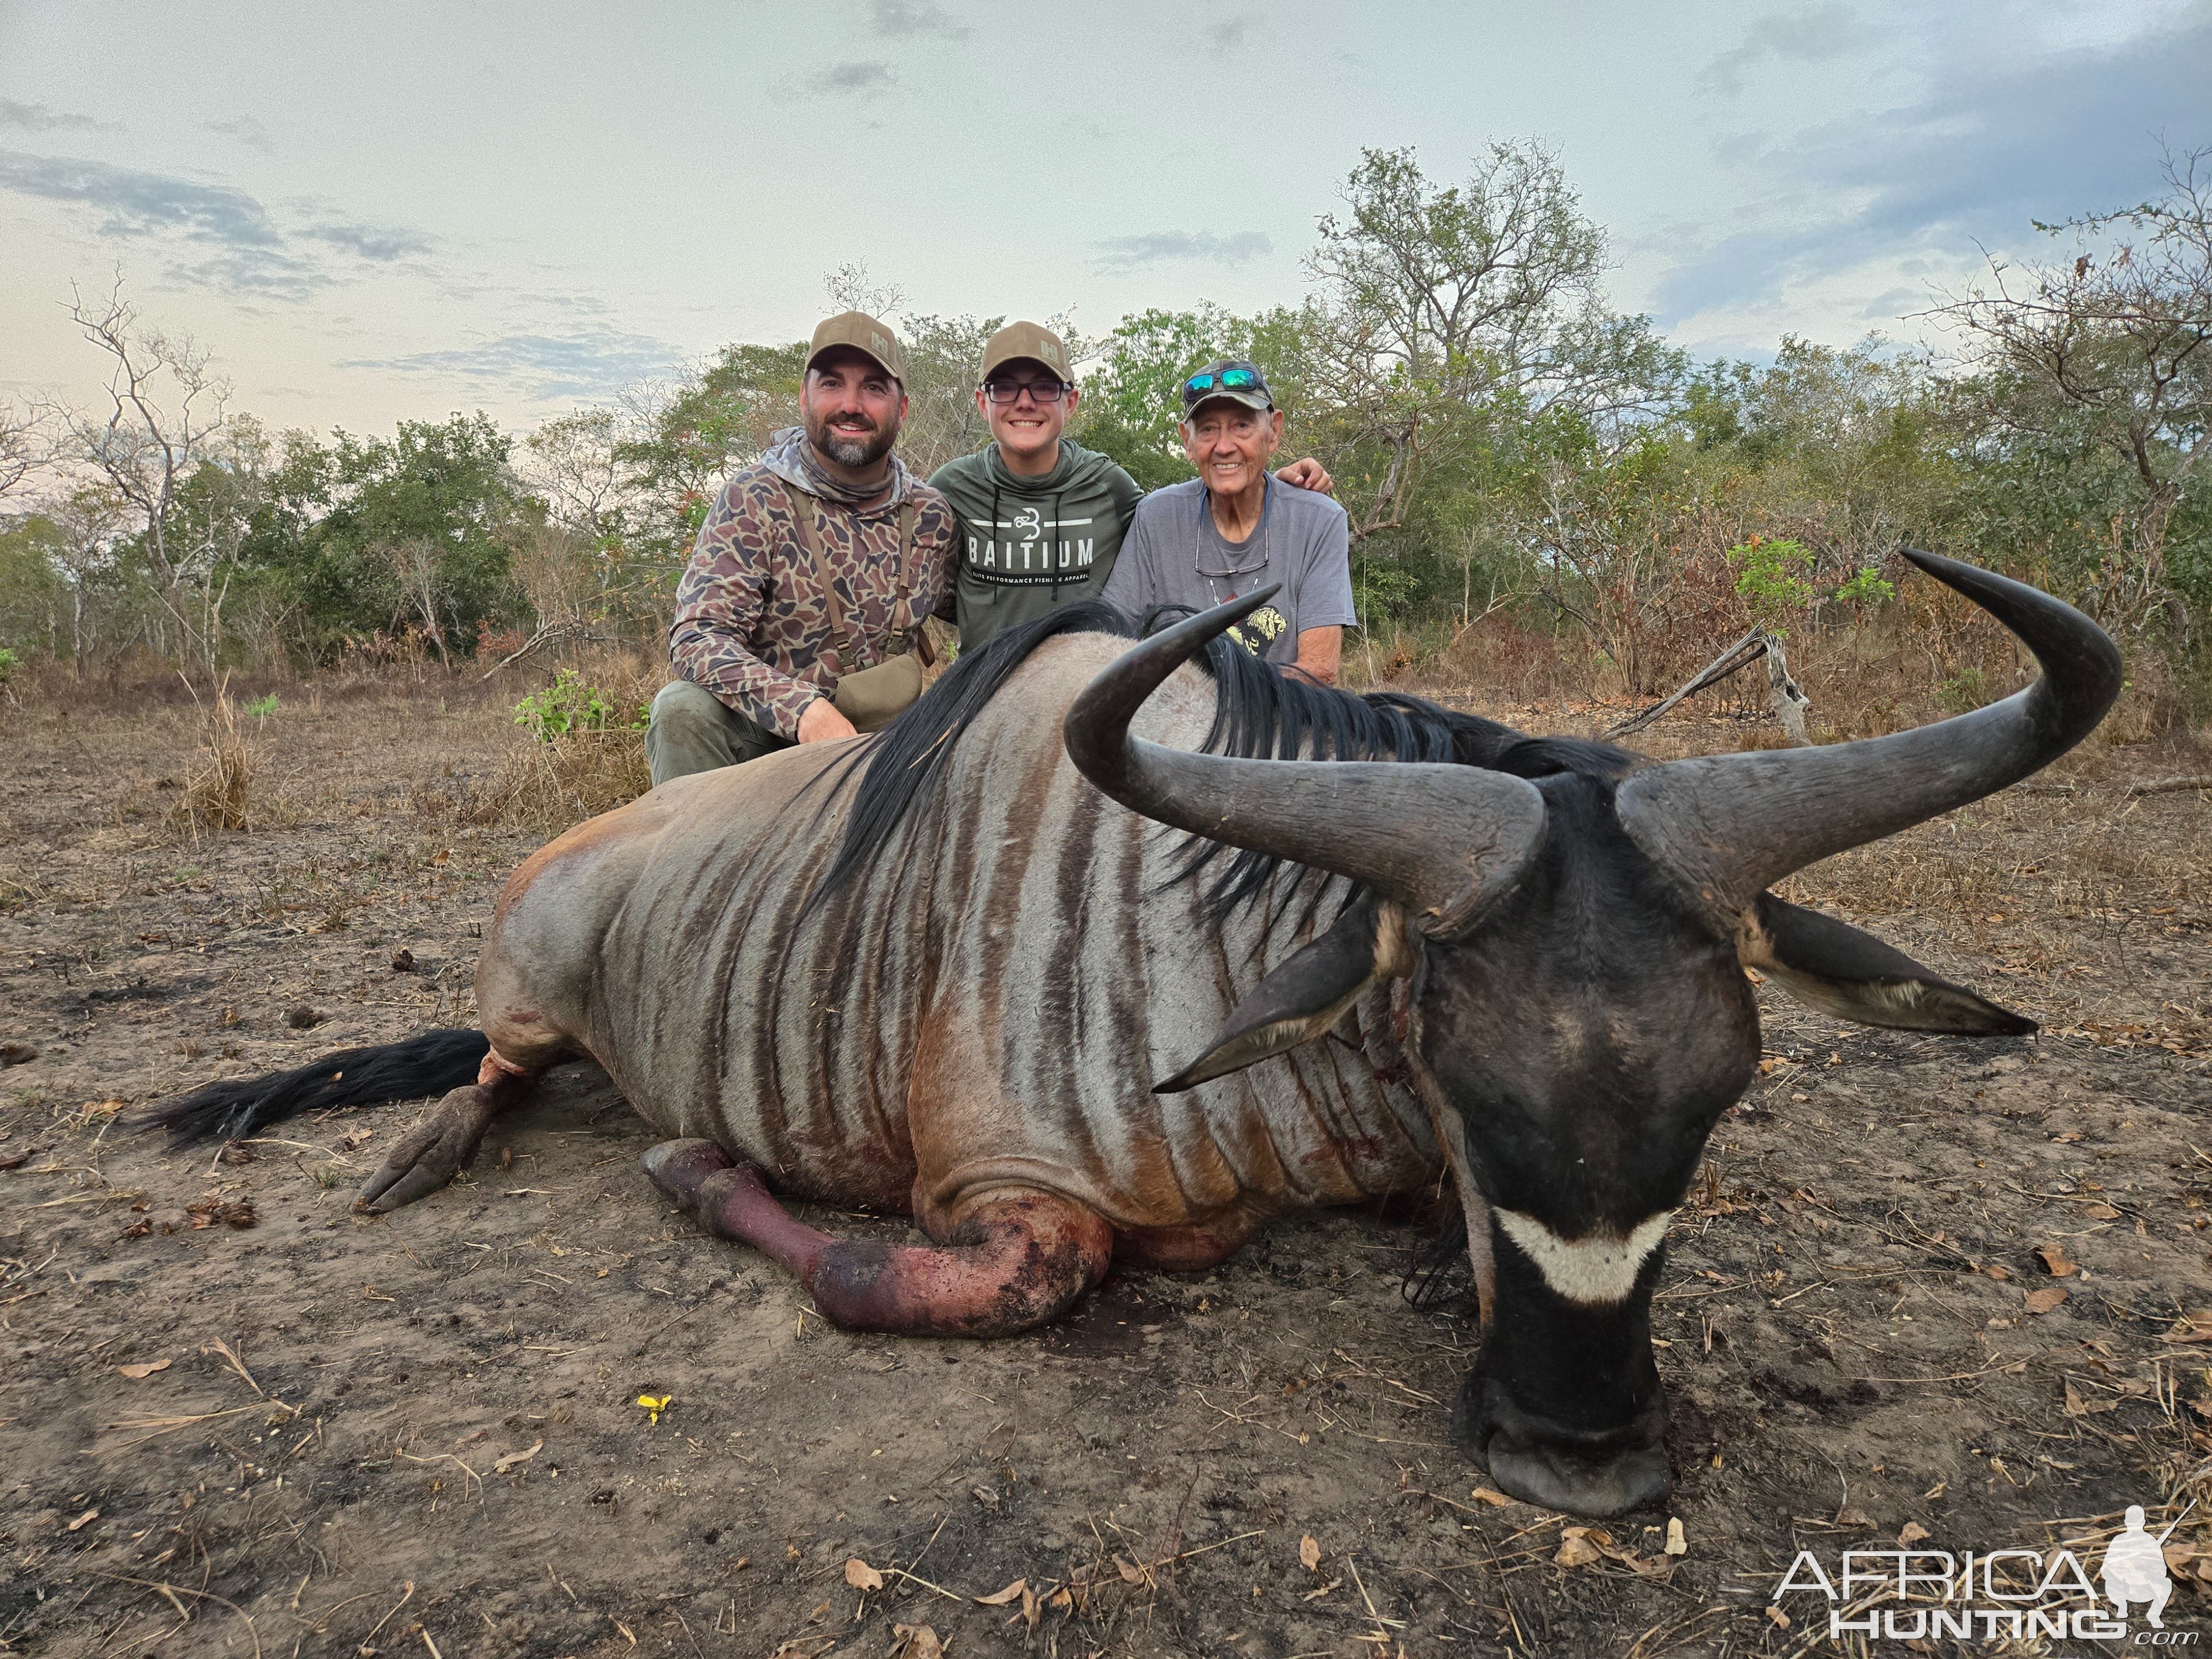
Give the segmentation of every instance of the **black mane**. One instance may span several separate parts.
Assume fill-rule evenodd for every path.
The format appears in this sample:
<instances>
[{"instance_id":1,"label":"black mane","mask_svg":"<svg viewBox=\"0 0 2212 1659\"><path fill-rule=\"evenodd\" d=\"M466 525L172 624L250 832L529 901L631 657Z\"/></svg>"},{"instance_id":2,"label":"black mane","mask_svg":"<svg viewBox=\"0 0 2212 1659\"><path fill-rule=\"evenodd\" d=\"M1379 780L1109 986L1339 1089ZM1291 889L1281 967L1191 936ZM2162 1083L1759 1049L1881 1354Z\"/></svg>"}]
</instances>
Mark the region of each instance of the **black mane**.
<instances>
[{"instance_id":1,"label":"black mane","mask_svg":"<svg viewBox=\"0 0 2212 1659\"><path fill-rule=\"evenodd\" d=\"M1607 744L1571 738L1528 736L1494 721L1398 692L1351 693L1285 676L1225 637L1216 637L1195 660L1218 688L1215 716L1203 748L1208 752L1242 758L1322 757L1340 760L1459 763L1533 779L1566 772L1617 780L1634 763L1632 755ZM930 795L962 735L1015 671L1047 640L1066 634L1097 633L1134 640L1140 631L1122 611L1102 600L1065 605L1002 633L959 658L927 692L854 756L866 764L836 855L808 903L810 911L876 858L917 805ZM1280 859L1194 836L1174 881L1192 880L1225 857L1203 896L1207 911L1219 920L1266 891L1281 870ZM1145 617L1147 633L1164 618L1157 611Z\"/></svg>"}]
</instances>

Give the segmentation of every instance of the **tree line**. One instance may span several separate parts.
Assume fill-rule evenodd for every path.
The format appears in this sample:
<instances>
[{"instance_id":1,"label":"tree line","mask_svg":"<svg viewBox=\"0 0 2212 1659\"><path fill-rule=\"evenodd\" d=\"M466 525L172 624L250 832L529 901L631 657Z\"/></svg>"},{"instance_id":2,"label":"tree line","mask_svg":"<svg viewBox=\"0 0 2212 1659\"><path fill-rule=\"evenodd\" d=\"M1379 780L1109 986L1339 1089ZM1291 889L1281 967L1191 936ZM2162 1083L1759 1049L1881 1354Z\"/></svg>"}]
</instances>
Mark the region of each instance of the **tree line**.
<instances>
[{"instance_id":1,"label":"tree line","mask_svg":"<svg viewBox=\"0 0 2212 1659\"><path fill-rule=\"evenodd\" d=\"M1696 362L1606 296L1607 240L1546 148L1502 142L1455 181L1430 177L1410 150L1367 152L1318 226L1302 301L1244 316L1212 306L1142 312L1091 337L1054 319L1082 365L1083 400L1070 436L1115 457L1148 488L1190 476L1175 434L1179 380L1218 355L1260 362L1290 416L1285 444L1328 465L1352 520L1355 591L1364 626L1435 647L1496 619L1586 653L1629 692L1662 690L1743 621L1816 631L1900 614L1894 549L1921 544L2028 577L2081 604L2135 648L2152 647L2204 699L2212 598L2212 150L2167 155L2157 198L2043 225L2047 258L1990 266L1978 283L1929 300L1939 345L1833 348L1784 337L1770 362ZM145 647L191 671L285 657L300 665L410 654L449 662L572 640L656 639L698 523L720 480L795 420L804 344L731 344L691 371L510 436L482 413L399 424L390 438L270 430L231 404L204 347L149 327L120 289L71 313L110 374L100 402L0 412L0 647L75 661ZM923 474L988 438L969 396L982 343L1005 319L920 314L855 266L830 276L830 301L891 317L907 343L911 408L901 452ZM1940 629L1933 608L1904 620Z\"/></svg>"}]
</instances>

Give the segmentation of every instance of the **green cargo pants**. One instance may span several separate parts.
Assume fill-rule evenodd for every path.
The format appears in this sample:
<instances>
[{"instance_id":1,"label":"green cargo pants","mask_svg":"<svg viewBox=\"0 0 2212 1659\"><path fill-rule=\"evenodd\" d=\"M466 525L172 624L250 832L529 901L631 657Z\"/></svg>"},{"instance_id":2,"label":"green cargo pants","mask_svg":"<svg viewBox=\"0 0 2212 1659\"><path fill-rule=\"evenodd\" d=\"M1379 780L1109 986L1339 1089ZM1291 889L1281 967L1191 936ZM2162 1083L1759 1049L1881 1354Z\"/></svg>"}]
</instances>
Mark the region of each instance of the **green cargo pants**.
<instances>
[{"instance_id":1,"label":"green cargo pants","mask_svg":"<svg viewBox=\"0 0 2212 1659\"><path fill-rule=\"evenodd\" d=\"M665 686L653 701L645 744L652 781L656 786L670 779L736 764L793 746L793 741L767 730L746 716L733 711L705 689L681 678Z\"/></svg>"}]
</instances>

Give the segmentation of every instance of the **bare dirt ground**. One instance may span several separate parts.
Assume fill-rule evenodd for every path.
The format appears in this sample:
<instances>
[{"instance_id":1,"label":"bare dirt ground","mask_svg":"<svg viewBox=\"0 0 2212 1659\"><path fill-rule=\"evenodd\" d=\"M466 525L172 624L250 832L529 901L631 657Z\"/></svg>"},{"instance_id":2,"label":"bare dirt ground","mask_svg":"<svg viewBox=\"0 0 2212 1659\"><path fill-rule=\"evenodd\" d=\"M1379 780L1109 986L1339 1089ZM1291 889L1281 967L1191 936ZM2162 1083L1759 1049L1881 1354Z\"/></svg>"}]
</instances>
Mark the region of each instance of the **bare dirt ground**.
<instances>
[{"instance_id":1,"label":"bare dirt ground","mask_svg":"<svg viewBox=\"0 0 2212 1659\"><path fill-rule=\"evenodd\" d=\"M781 1272L672 1218L637 1165L648 1137L593 1071L578 1066L493 1135L469 1182L383 1220L350 1214L351 1190L426 1103L298 1122L220 1159L126 1133L129 1109L191 1085L468 1019L476 935L503 876L538 837L464 817L515 744L504 702L451 686L291 688L258 732L258 827L191 840L166 822L195 743L190 705L82 713L0 708L9 780L0 806L0 1651L44 1654L831 1655L1359 1655L1832 1653L1818 1597L1769 1598L1793 1556L1918 1538L1954 1551L2098 1542L2139 1502L2157 1529L2212 1490L2212 814L2202 793L2124 796L2127 778L2207 769L2203 757L2099 749L2021 790L1808 874L1791 896L1837 905L1935 966L2045 1022L2035 1042L1940 1040L1840 1026L1767 993L1766 1075L1716 1133L1706 1176L1677 1218L1653 1326L1675 1411L1672 1505L1580 1535L1570 1518L1492 1498L1447 1433L1447 1407L1477 1338L1458 1312L1406 1304L1407 1224L1348 1212L1280 1224L1216 1274L1118 1277L1054 1329L989 1345L849 1336L826 1328ZM2179 1630L2212 1611L2212 1518L2201 1501L2168 1541ZM1492 711L1541 730L1575 725L1556 709ZM896 1233L902 1223L814 1214L818 1224Z\"/></svg>"}]
</instances>

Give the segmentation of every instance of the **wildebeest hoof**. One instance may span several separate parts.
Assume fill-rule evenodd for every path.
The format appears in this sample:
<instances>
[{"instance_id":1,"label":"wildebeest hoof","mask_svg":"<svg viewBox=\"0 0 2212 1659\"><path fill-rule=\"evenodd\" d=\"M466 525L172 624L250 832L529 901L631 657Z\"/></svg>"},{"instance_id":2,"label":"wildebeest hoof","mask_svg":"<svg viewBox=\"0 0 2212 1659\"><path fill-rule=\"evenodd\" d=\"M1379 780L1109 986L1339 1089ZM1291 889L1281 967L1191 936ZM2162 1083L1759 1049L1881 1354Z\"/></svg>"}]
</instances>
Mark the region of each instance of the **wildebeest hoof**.
<instances>
[{"instance_id":1,"label":"wildebeest hoof","mask_svg":"<svg viewBox=\"0 0 2212 1659\"><path fill-rule=\"evenodd\" d=\"M1516 1408L1493 1386L1471 1377L1455 1401L1451 1419L1454 1437L1488 1468L1492 1484L1511 1496L1544 1507L1595 1519L1617 1516L1658 1504L1673 1490L1671 1463L1660 1437L1665 1420L1662 1405L1643 1426L1651 1437L1639 1444L1634 1431L1578 1444L1566 1431L1547 1432L1545 1424Z\"/></svg>"},{"instance_id":2,"label":"wildebeest hoof","mask_svg":"<svg viewBox=\"0 0 2212 1659\"><path fill-rule=\"evenodd\" d=\"M725 1150L708 1139L681 1139L657 1144L644 1152L641 1161L647 1175L665 1194L695 1215L701 1186L711 1174L734 1167L736 1162Z\"/></svg>"},{"instance_id":3,"label":"wildebeest hoof","mask_svg":"<svg viewBox=\"0 0 2212 1659\"><path fill-rule=\"evenodd\" d=\"M1493 1483L1511 1495L1547 1508L1594 1518L1615 1516L1658 1504L1672 1489L1671 1466L1663 1446L1628 1450L1601 1461L1587 1460L1569 1451L1535 1443L1517 1443L1501 1431L1490 1437L1486 1458Z\"/></svg>"},{"instance_id":4,"label":"wildebeest hoof","mask_svg":"<svg viewBox=\"0 0 2212 1659\"><path fill-rule=\"evenodd\" d=\"M451 1091L433 1115L397 1143L356 1198L353 1208L360 1214L384 1214L444 1188L473 1158L495 1109L485 1088L471 1085Z\"/></svg>"}]
</instances>

